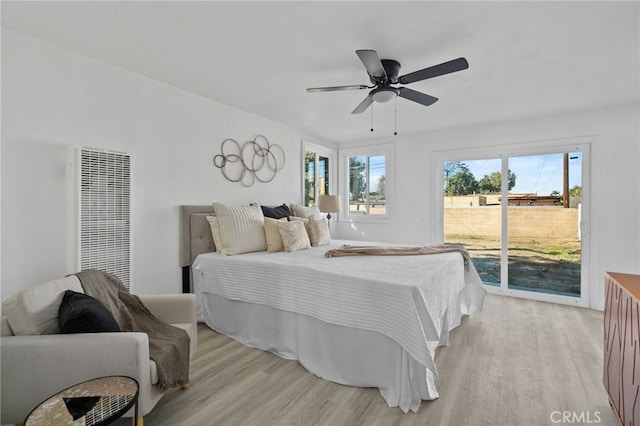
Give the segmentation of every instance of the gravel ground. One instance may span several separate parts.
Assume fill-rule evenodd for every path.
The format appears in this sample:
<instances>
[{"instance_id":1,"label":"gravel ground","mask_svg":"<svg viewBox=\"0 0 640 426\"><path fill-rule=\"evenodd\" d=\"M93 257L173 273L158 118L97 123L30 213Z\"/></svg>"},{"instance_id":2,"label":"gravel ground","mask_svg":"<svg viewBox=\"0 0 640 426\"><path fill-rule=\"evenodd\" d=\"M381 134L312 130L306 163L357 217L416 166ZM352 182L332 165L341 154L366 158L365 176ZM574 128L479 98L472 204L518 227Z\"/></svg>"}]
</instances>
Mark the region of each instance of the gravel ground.
<instances>
[{"instance_id":1,"label":"gravel ground","mask_svg":"<svg viewBox=\"0 0 640 426\"><path fill-rule=\"evenodd\" d=\"M570 295L580 295L580 241L538 241L518 244L517 249L509 249L509 287L524 288L532 290ZM447 242L462 244L467 247L480 276L485 283L493 283L497 285L500 281L500 245L498 241L487 241L475 239L448 238ZM548 248L554 246L562 247L562 253L555 253Z\"/></svg>"}]
</instances>

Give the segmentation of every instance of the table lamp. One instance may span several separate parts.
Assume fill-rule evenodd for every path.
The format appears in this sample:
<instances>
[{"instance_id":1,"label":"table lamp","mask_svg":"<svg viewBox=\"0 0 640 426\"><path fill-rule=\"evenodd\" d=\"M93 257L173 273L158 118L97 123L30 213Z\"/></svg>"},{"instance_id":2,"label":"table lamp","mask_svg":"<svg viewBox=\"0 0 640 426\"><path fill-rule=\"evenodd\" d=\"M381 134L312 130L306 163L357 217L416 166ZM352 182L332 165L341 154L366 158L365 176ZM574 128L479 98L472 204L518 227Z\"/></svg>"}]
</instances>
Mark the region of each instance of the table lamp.
<instances>
[{"instance_id":1,"label":"table lamp","mask_svg":"<svg viewBox=\"0 0 640 426\"><path fill-rule=\"evenodd\" d=\"M340 196L336 195L320 195L318 201L318 208L322 213L327 213L327 218L330 227L331 213L341 213L341 205Z\"/></svg>"}]
</instances>

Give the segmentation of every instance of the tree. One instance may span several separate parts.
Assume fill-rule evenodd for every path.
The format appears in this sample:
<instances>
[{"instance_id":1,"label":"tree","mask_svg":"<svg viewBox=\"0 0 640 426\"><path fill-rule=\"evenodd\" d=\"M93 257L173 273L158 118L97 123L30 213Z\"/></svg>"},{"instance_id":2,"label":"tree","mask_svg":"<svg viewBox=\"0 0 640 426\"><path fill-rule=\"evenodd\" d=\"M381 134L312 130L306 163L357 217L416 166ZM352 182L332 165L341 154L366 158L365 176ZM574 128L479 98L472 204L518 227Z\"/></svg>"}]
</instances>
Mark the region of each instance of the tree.
<instances>
[{"instance_id":1,"label":"tree","mask_svg":"<svg viewBox=\"0 0 640 426\"><path fill-rule=\"evenodd\" d=\"M499 192L500 191L500 187L498 187L498 191L496 191L496 189L494 185L490 176L486 175L478 182L478 191L481 193L486 194L490 193Z\"/></svg>"},{"instance_id":2,"label":"tree","mask_svg":"<svg viewBox=\"0 0 640 426\"><path fill-rule=\"evenodd\" d=\"M467 165L462 162L445 162L443 165L443 169L445 182L450 178L454 176L458 172L464 170L469 170Z\"/></svg>"},{"instance_id":3,"label":"tree","mask_svg":"<svg viewBox=\"0 0 640 426\"><path fill-rule=\"evenodd\" d=\"M480 193L501 193L501 185L502 179L500 171L496 171L489 175L485 175L478 183L478 189ZM508 191L515 187L516 181L516 175L509 170L508 171Z\"/></svg>"},{"instance_id":4,"label":"tree","mask_svg":"<svg viewBox=\"0 0 640 426\"><path fill-rule=\"evenodd\" d=\"M575 197L580 197L582 194L582 190L580 185L575 185L571 187L569 191L569 195Z\"/></svg>"},{"instance_id":5,"label":"tree","mask_svg":"<svg viewBox=\"0 0 640 426\"><path fill-rule=\"evenodd\" d=\"M349 157L349 172L350 176L349 181L350 199L356 201L363 198L365 193L366 185L365 177L364 172L367 165L357 157Z\"/></svg>"},{"instance_id":6,"label":"tree","mask_svg":"<svg viewBox=\"0 0 640 426\"><path fill-rule=\"evenodd\" d=\"M304 182L305 186L305 196L304 205L309 206L315 202L315 153L311 152L305 152L304 168L305 178Z\"/></svg>"},{"instance_id":7,"label":"tree","mask_svg":"<svg viewBox=\"0 0 640 426\"><path fill-rule=\"evenodd\" d=\"M517 176L509 169L508 170L508 188L509 192L514 186L515 188Z\"/></svg>"},{"instance_id":8,"label":"tree","mask_svg":"<svg viewBox=\"0 0 640 426\"><path fill-rule=\"evenodd\" d=\"M474 193L477 189L478 185L472 173L466 168L460 171L459 171L449 179L447 190L447 195L466 195Z\"/></svg>"},{"instance_id":9,"label":"tree","mask_svg":"<svg viewBox=\"0 0 640 426\"><path fill-rule=\"evenodd\" d=\"M502 177L500 171L495 171L489 175L485 175L480 181L476 181L475 177L470 171L468 166L462 162L447 162L443 165L445 185L445 194L450 195L465 195L472 194L477 191L477 192L485 194L501 192ZM511 190L516 184L516 175L510 170L508 170L508 190Z\"/></svg>"},{"instance_id":10,"label":"tree","mask_svg":"<svg viewBox=\"0 0 640 426\"><path fill-rule=\"evenodd\" d=\"M377 186L377 193L380 199L385 199L386 179L384 175L383 175L378 179Z\"/></svg>"},{"instance_id":11,"label":"tree","mask_svg":"<svg viewBox=\"0 0 640 426\"><path fill-rule=\"evenodd\" d=\"M462 172L470 173L468 166L462 162L445 162L443 165L443 169L445 188L445 194L450 195L457 195L452 193L451 186L451 182L454 176Z\"/></svg>"}]
</instances>

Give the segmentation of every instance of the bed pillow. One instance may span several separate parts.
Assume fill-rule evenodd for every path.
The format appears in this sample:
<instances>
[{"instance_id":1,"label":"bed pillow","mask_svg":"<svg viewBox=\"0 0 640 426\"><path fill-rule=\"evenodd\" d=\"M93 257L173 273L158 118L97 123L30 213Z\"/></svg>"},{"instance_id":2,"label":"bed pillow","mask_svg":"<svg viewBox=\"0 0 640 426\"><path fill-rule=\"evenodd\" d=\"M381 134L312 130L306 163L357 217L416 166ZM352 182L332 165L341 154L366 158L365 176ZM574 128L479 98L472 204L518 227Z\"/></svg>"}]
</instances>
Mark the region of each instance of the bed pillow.
<instances>
[{"instance_id":1,"label":"bed pillow","mask_svg":"<svg viewBox=\"0 0 640 426\"><path fill-rule=\"evenodd\" d=\"M259 205L240 206L215 202L213 204L220 230L220 239L221 245L220 252L225 255L231 255L266 250L266 244L264 228L264 216Z\"/></svg>"},{"instance_id":2,"label":"bed pillow","mask_svg":"<svg viewBox=\"0 0 640 426\"><path fill-rule=\"evenodd\" d=\"M74 333L120 332L120 328L112 315L103 304L94 298L88 295L70 290L66 290L62 302L59 308L58 317L59 325L61 332L67 334Z\"/></svg>"},{"instance_id":3,"label":"bed pillow","mask_svg":"<svg viewBox=\"0 0 640 426\"><path fill-rule=\"evenodd\" d=\"M278 226L278 222L286 222L287 218L276 219L265 217L264 228L267 247L267 252L279 252L284 250L283 242L279 230Z\"/></svg>"},{"instance_id":4,"label":"bed pillow","mask_svg":"<svg viewBox=\"0 0 640 426\"><path fill-rule=\"evenodd\" d=\"M209 223L216 251L217 252L221 252L221 248L222 246L218 218L215 216L211 216L207 215L206 218Z\"/></svg>"},{"instance_id":5,"label":"bed pillow","mask_svg":"<svg viewBox=\"0 0 640 426\"><path fill-rule=\"evenodd\" d=\"M260 206L266 219L267 218L279 219L284 218L292 215L291 211L287 205L283 203L282 205L275 207Z\"/></svg>"},{"instance_id":6,"label":"bed pillow","mask_svg":"<svg viewBox=\"0 0 640 426\"><path fill-rule=\"evenodd\" d=\"M307 218L311 216L317 218L323 217L323 215L320 211L318 207L314 205L308 207L299 205L293 202L290 205L293 216Z\"/></svg>"},{"instance_id":7,"label":"bed pillow","mask_svg":"<svg viewBox=\"0 0 640 426\"><path fill-rule=\"evenodd\" d=\"M310 248L311 244L304 226L303 222L295 220L293 221L282 221L277 223L282 240L285 253L286 252L291 252Z\"/></svg>"},{"instance_id":8,"label":"bed pillow","mask_svg":"<svg viewBox=\"0 0 640 426\"><path fill-rule=\"evenodd\" d=\"M311 244L314 247L330 244L330 233L328 225L328 222L326 218L316 219L311 216L308 220L308 232Z\"/></svg>"}]
</instances>

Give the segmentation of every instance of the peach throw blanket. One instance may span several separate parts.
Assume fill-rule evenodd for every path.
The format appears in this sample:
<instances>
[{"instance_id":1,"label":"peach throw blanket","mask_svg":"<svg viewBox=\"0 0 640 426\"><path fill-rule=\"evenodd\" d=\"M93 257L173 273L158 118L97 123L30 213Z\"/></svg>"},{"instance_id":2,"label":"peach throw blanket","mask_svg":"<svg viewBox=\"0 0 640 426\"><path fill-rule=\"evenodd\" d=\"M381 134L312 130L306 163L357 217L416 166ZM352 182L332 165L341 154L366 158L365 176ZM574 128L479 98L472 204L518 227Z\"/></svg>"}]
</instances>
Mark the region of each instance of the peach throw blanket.
<instances>
[{"instance_id":1,"label":"peach throw blanket","mask_svg":"<svg viewBox=\"0 0 640 426\"><path fill-rule=\"evenodd\" d=\"M444 245L419 246L415 247L407 247L363 246L349 245L345 244L339 248L330 250L325 253L325 257L356 256L364 255L385 256L392 255L390 256L405 255L405 256L438 254L452 252L458 252L462 254L466 266L471 260L469 254L466 248L458 246Z\"/></svg>"}]
</instances>

